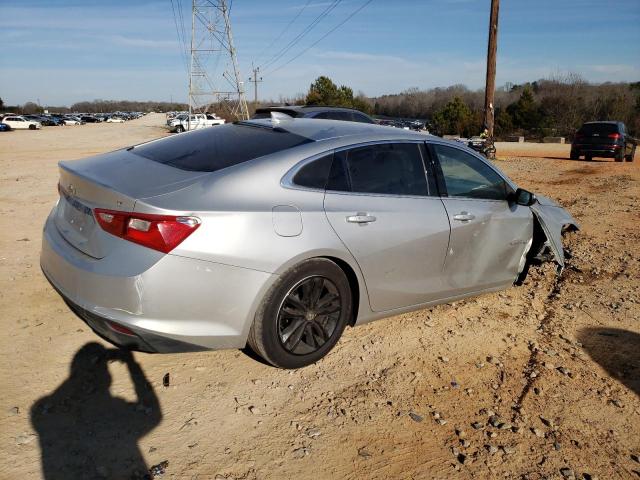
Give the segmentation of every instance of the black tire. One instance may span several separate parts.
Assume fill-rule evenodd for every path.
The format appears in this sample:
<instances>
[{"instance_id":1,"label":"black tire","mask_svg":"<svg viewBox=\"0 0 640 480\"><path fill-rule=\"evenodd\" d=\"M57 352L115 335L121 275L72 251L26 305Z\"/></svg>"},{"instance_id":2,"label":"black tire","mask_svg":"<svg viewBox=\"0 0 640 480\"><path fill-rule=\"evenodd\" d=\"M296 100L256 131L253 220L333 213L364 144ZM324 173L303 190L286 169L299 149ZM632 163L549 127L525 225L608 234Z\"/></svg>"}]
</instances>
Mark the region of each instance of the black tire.
<instances>
[{"instance_id":1,"label":"black tire","mask_svg":"<svg viewBox=\"0 0 640 480\"><path fill-rule=\"evenodd\" d=\"M348 280L343 271L333 262L327 259L312 259L299 264L282 274L266 295L256 313L248 338L248 342L253 351L274 366L287 369L301 368L317 361L323 357L335 346L352 315L352 294ZM325 314L315 312L319 308L329 312Z\"/></svg>"},{"instance_id":2,"label":"black tire","mask_svg":"<svg viewBox=\"0 0 640 480\"><path fill-rule=\"evenodd\" d=\"M36 130L36 126L34 125L29 125L29 129L32 130Z\"/></svg>"},{"instance_id":3,"label":"black tire","mask_svg":"<svg viewBox=\"0 0 640 480\"><path fill-rule=\"evenodd\" d=\"M615 158L616 163L617 162L623 162L625 159L625 153L624 155L625 150L624 145L616 155Z\"/></svg>"},{"instance_id":4,"label":"black tire","mask_svg":"<svg viewBox=\"0 0 640 480\"><path fill-rule=\"evenodd\" d=\"M579 160L579 154L577 152L571 151L570 154L570 159L573 160Z\"/></svg>"},{"instance_id":5,"label":"black tire","mask_svg":"<svg viewBox=\"0 0 640 480\"><path fill-rule=\"evenodd\" d=\"M590 155L585 155L585 160L588 161L592 161L593 157Z\"/></svg>"},{"instance_id":6,"label":"black tire","mask_svg":"<svg viewBox=\"0 0 640 480\"><path fill-rule=\"evenodd\" d=\"M176 133L181 133L185 131L184 127L182 125L178 125L176 128Z\"/></svg>"}]
</instances>

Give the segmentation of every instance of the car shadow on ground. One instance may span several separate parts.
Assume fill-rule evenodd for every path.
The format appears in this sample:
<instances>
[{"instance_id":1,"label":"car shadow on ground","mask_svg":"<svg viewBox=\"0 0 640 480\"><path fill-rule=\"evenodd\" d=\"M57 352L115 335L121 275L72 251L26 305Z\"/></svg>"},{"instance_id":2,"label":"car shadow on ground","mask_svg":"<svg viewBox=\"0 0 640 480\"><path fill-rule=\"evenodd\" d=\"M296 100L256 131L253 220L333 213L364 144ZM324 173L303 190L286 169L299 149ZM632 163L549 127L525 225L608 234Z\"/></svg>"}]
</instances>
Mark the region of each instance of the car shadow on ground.
<instances>
[{"instance_id":1,"label":"car shadow on ground","mask_svg":"<svg viewBox=\"0 0 640 480\"><path fill-rule=\"evenodd\" d=\"M84 345L75 355L71 365L69 377L52 393L39 399L31 408L31 422L38 435L41 452L43 477L48 480L54 479L129 478L150 478L144 458L138 446L139 439L148 433L160 423L162 415L158 399L142 370L129 351L106 348L94 342ZM108 368L108 362L121 362L126 365L137 397L133 403L111 395L110 388L112 378Z\"/></svg>"},{"instance_id":2,"label":"car shadow on ground","mask_svg":"<svg viewBox=\"0 0 640 480\"><path fill-rule=\"evenodd\" d=\"M582 343L583 347L590 357L605 369L609 374L635 393L640 397L640 334L627 330L612 328L591 327L582 329L578 333L578 341Z\"/></svg>"},{"instance_id":3,"label":"car shadow on ground","mask_svg":"<svg viewBox=\"0 0 640 480\"><path fill-rule=\"evenodd\" d=\"M588 161L583 158L579 159L572 159L567 156L554 156L534 154L511 154L513 155L508 155L504 158L512 157L519 158L531 158L540 159L557 160L561 160L576 163L615 163L613 159L601 158L594 158ZM503 158L504 156L501 157L498 151L498 157Z\"/></svg>"},{"instance_id":4,"label":"car shadow on ground","mask_svg":"<svg viewBox=\"0 0 640 480\"><path fill-rule=\"evenodd\" d=\"M530 157L533 158L538 158L554 160L561 160L573 162L588 163L610 163L614 161L611 159L595 159L590 160L580 159L572 159L568 157L552 156L541 156L539 157Z\"/></svg>"},{"instance_id":5,"label":"car shadow on ground","mask_svg":"<svg viewBox=\"0 0 640 480\"><path fill-rule=\"evenodd\" d=\"M242 353L250 358L255 361L269 367L273 367L273 366L256 353L252 350L250 346L247 345L245 348L241 349Z\"/></svg>"}]
</instances>

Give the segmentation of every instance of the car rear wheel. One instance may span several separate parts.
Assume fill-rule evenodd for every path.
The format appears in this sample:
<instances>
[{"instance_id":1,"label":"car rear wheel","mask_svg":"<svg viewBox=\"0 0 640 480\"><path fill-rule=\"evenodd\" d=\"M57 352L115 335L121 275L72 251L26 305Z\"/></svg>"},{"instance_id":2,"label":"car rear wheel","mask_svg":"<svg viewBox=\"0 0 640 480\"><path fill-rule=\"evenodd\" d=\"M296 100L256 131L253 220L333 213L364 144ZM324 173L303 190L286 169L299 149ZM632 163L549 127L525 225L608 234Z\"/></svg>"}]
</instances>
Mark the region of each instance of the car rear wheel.
<instances>
[{"instance_id":1,"label":"car rear wheel","mask_svg":"<svg viewBox=\"0 0 640 480\"><path fill-rule=\"evenodd\" d=\"M571 151L570 154L570 159L573 160L578 160L579 158L579 154L577 152Z\"/></svg>"},{"instance_id":2,"label":"car rear wheel","mask_svg":"<svg viewBox=\"0 0 640 480\"><path fill-rule=\"evenodd\" d=\"M585 155L585 160L588 161L592 161L593 157L590 155Z\"/></svg>"},{"instance_id":3,"label":"car rear wheel","mask_svg":"<svg viewBox=\"0 0 640 480\"><path fill-rule=\"evenodd\" d=\"M268 362L277 367L290 369L303 367L313 363L326 355L338 341L352 314L352 297L349 283L343 271L332 261L325 259L313 259L298 265L283 274L268 292L257 312L248 339L248 343L254 351Z\"/></svg>"},{"instance_id":4,"label":"car rear wheel","mask_svg":"<svg viewBox=\"0 0 640 480\"><path fill-rule=\"evenodd\" d=\"M625 150L624 145L617 154L616 152L615 159L615 161L618 162L622 162L625 160L625 156L624 152Z\"/></svg>"}]
</instances>

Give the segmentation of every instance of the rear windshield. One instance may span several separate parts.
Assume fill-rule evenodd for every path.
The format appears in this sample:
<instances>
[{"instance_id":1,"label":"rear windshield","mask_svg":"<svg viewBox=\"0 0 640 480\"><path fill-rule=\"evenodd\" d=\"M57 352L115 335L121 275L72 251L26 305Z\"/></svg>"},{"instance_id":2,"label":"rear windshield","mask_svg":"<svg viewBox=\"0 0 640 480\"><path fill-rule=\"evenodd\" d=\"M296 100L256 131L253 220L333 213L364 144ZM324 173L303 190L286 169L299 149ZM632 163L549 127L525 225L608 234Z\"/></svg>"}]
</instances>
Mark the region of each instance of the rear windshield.
<instances>
[{"instance_id":1,"label":"rear windshield","mask_svg":"<svg viewBox=\"0 0 640 480\"><path fill-rule=\"evenodd\" d=\"M194 171L211 172L235 165L260 157L312 142L311 139L288 132L282 129L238 123L206 128L189 133L177 134L171 137L141 145L134 148L131 152L156 162L162 163L183 170Z\"/></svg>"},{"instance_id":2,"label":"rear windshield","mask_svg":"<svg viewBox=\"0 0 640 480\"><path fill-rule=\"evenodd\" d=\"M607 135L613 133L618 133L618 127L616 124L606 123L593 123L591 124L584 124L578 132L584 135L603 134Z\"/></svg>"}]
</instances>

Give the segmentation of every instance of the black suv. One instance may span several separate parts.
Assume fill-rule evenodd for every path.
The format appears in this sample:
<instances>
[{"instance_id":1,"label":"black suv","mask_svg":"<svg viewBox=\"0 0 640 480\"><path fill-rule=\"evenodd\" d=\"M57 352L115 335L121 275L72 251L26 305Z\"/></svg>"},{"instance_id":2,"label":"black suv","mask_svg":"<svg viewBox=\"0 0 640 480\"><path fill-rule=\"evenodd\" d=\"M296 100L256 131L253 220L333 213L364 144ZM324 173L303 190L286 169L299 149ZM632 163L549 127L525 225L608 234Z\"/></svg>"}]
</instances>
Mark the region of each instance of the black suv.
<instances>
[{"instance_id":1,"label":"black suv","mask_svg":"<svg viewBox=\"0 0 640 480\"><path fill-rule=\"evenodd\" d=\"M349 121L373 124L374 120L366 114L354 109L339 107L315 106L272 106L270 107L258 108L252 119L270 118L271 112L277 112L285 114L295 118L310 118Z\"/></svg>"},{"instance_id":2,"label":"black suv","mask_svg":"<svg viewBox=\"0 0 640 480\"><path fill-rule=\"evenodd\" d=\"M621 162L625 160L631 162L633 161L637 141L627 133L624 123L612 121L585 122L575 135L571 147L570 158L576 160L584 154L585 160L590 161L594 157L614 158L616 162Z\"/></svg>"}]
</instances>

